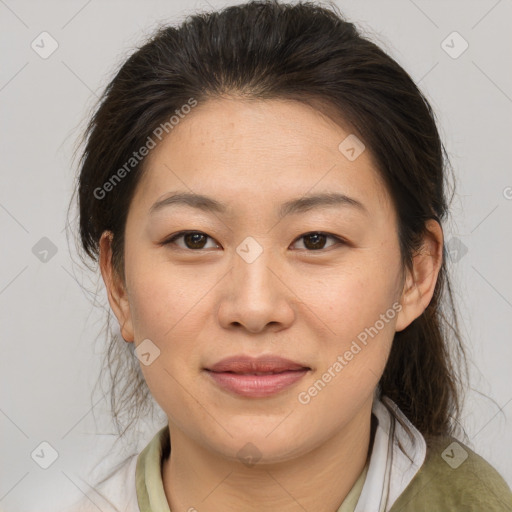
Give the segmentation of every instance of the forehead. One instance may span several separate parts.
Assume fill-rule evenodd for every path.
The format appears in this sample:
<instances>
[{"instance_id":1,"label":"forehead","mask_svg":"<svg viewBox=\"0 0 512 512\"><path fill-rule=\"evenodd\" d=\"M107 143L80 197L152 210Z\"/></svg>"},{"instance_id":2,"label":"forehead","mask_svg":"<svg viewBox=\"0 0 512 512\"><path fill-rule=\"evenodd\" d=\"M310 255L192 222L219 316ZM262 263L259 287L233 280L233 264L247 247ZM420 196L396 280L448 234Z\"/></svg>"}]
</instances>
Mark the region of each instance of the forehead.
<instances>
[{"instance_id":1,"label":"forehead","mask_svg":"<svg viewBox=\"0 0 512 512\"><path fill-rule=\"evenodd\" d=\"M285 199L315 192L337 191L351 196L365 197L370 209L375 208L390 208L389 199L382 179L374 164L370 151L367 147L354 159L347 158L346 147L356 141L355 149L359 152L362 148L349 128L341 126L310 106L300 102L288 100L251 100L231 98L209 100L198 105L177 124L148 155L144 163L144 175L133 201L143 202L146 208L169 190L179 190L214 195L224 202L232 203L243 196L243 202L252 199L262 206L265 201L282 203Z\"/></svg>"}]
</instances>

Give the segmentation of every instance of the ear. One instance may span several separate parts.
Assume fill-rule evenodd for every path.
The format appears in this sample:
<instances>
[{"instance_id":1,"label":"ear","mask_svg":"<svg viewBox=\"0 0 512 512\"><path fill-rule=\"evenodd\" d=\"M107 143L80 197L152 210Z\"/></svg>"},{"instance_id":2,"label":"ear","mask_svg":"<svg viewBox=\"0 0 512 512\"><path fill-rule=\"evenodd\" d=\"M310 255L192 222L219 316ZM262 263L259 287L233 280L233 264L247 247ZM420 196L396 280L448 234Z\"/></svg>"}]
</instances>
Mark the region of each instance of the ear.
<instances>
[{"instance_id":1,"label":"ear","mask_svg":"<svg viewBox=\"0 0 512 512\"><path fill-rule=\"evenodd\" d=\"M398 315L395 330L400 331L404 329L409 325L424 312L432 298L443 258L443 233L440 225L435 219L429 219L426 224L426 229L423 238L423 243L418 252L413 256L412 271L408 268L400 302L402 309Z\"/></svg>"},{"instance_id":2,"label":"ear","mask_svg":"<svg viewBox=\"0 0 512 512\"><path fill-rule=\"evenodd\" d=\"M112 260L112 243L113 235L111 231L104 231L99 241L100 255L99 260L102 277L105 284L110 305L119 323L122 336L126 342L134 342L134 336L129 303L125 285L120 277L113 267Z\"/></svg>"}]
</instances>

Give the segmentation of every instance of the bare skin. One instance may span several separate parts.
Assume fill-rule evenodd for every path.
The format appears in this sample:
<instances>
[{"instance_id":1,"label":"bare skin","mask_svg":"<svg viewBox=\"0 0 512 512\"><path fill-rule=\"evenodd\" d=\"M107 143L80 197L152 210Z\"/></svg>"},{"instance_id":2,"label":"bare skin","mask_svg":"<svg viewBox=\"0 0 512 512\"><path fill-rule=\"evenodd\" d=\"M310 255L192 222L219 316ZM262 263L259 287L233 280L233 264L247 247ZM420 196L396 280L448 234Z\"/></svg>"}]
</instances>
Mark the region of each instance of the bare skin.
<instances>
[{"instance_id":1,"label":"bare skin","mask_svg":"<svg viewBox=\"0 0 512 512\"><path fill-rule=\"evenodd\" d=\"M352 162L337 147L350 133L317 111L299 102L272 100L247 102L234 97L198 104L146 158L147 173L137 188L127 217L125 248L125 283L116 274L111 266L110 232L105 232L101 240L101 269L110 302L126 342L138 344L148 338L161 352L149 366L140 364L151 393L168 416L172 450L163 467L163 488L172 511L276 511L335 512L365 466L368 454L373 394L384 369L395 332L403 329L423 312L431 300L442 260L442 229L436 221L429 221L423 249L415 256L412 273L401 266L395 209L367 149ZM300 381L268 398L240 397L217 387L203 368L234 354L277 354L312 368ZM374 337L307 403L299 401L322 375L343 355L366 327L385 324ZM310 194L340 192L361 203L363 207L344 204L316 207L279 218L277 209L284 203ZM226 205L226 213L204 211L185 205L166 206L151 214L150 206L173 192L192 192L209 196ZM250 236L263 252L250 264L236 250ZM261 459L250 467L242 463L239 451L249 443L256 446ZM161 243L183 230L200 231L198 239L182 237L167 245ZM385 322L375 323L390 309L396 313ZM311 237L311 232L330 235L320 241Z\"/></svg>"}]
</instances>

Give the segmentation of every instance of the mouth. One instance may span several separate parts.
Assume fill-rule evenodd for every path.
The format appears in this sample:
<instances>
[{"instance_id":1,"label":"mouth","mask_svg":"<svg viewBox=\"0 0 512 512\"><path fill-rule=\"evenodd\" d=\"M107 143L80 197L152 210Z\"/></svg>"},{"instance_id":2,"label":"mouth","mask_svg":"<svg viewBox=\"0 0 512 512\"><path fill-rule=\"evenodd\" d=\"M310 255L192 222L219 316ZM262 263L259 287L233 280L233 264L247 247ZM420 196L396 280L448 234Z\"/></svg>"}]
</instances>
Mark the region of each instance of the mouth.
<instances>
[{"instance_id":1,"label":"mouth","mask_svg":"<svg viewBox=\"0 0 512 512\"><path fill-rule=\"evenodd\" d=\"M276 356L265 356L254 358L242 355L224 359L209 367L203 369L217 386L223 390L235 395L256 398L264 398L275 394L291 386L303 378L306 374L312 370L310 366Z\"/></svg>"}]
</instances>

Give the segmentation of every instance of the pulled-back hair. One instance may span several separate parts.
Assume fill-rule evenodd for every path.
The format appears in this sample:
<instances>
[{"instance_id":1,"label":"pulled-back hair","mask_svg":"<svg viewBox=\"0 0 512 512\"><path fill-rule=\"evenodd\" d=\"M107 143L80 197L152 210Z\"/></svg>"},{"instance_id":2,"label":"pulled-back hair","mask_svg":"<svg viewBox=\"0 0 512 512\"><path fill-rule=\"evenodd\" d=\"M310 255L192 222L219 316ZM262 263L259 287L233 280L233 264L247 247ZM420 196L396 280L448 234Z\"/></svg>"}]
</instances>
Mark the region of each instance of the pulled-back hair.
<instances>
[{"instance_id":1,"label":"pulled-back hair","mask_svg":"<svg viewBox=\"0 0 512 512\"><path fill-rule=\"evenodd\" d=\"M311 3L283 4L277 1L254 1L213 12L190 15L179 27L163 26L123 64L104 92L84 135L85 148L81 156L78 181L79 231L82 256L98 261L100 237L106 229L113 232L112 261L115 270L124 283L124 233L128 210L137 185L145 169L144 159L135 165L100 199L98 192L147 140L152 133L192 99L199 104L212 99L231 96L257 100L289 99L307 103L333 119L363 141L385 182L398 216L398 232L403 268L411 268L413 255L420 248L427 220L434 219L443 224L447 216L447 171L451 168L436 125L435 115L428 101L405 70L374 43L369 40L332 5L328 8ZM405 329L395 334L388 362L379 384L381 393L392 399L425 437L454 432L461 407L462 379L466 365L447 268L446 251L443 247L443 259L432 299L425 311ZM111 406L115 420L124 409L136 420L150 401L150 394L132 349L109 329L110 342L105 363L111 377Z\"/></svg>"}]
</instances>

